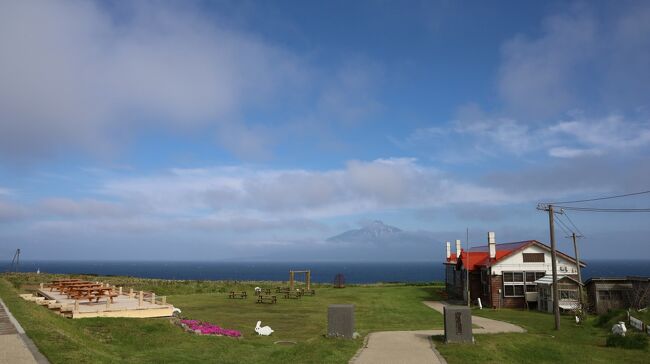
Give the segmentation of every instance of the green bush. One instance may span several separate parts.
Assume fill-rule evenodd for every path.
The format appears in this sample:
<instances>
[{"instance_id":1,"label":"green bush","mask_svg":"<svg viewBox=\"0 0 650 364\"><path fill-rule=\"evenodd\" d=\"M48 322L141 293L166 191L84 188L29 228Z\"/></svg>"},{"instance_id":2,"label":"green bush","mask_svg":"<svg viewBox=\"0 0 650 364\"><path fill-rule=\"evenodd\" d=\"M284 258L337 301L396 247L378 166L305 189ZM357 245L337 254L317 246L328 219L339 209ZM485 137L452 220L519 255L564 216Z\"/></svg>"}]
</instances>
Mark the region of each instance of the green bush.
<instances>
[{"instance_id":1,"label":"green bush","mask_svg":"<svg viewBox=\"0 0 650 364\"><path fill-rule=\"evenodd\" d=\"M611 326L621 321L627 321L626 311L622 310L610 310L606 313L598 316L594 324L599 327L611 328Z\"/></svg>"},{"instance_id":2,"label":"green bush","mask_svg":"<svg viewBox=\"0 0 650 364\"><path fill-rule=\"evenodd\" d=\"M648 345L648 340L647 336L643 333L629 333L625 336L622 336L611 334L607 337L606 345L610 347L619 347L627 349L645 349Z\"/></svg>"}]
</instances>

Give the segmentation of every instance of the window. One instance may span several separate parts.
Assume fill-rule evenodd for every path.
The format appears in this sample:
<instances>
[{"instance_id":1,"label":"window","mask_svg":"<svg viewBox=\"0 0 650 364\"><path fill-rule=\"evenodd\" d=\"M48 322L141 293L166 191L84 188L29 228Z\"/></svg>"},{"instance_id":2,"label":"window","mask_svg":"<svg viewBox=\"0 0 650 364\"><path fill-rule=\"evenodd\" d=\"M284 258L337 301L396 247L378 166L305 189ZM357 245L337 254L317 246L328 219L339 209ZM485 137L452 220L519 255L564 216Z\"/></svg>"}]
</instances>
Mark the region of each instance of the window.
<instances>
[{"instance_id":1,"label":"window","mask_svg":"<svg viewBox=\"0 0 650 364\"><path fill-rule=\"evenodd\" d=\"M563 290L559 290L560 299L563 300L577 300L578 298L578 294L577 290L567 290L561 289Z\"/></svg>"},{"instance_id":2,"label":"window","mask_svg":"<svg viewBox=\"0 0 650 364\"><path fill-rule=\"evenodd\" d=\"M543 253L522 253L524 263L534 263L541 262L541 263L545 262L545 254Z\"/></svg>"},{"instance_id":3,"label":"window","mask_svg":"<svg viewBox=\"0 0 650 364\"><path fill-rule=\"evenodd\" d=\"M536 272L503 272L502 274L504 289L504 297L523 297L525 292L536 292L536 285L534 282L545 275L545 272Z\"/></svg>"}]
</instances>

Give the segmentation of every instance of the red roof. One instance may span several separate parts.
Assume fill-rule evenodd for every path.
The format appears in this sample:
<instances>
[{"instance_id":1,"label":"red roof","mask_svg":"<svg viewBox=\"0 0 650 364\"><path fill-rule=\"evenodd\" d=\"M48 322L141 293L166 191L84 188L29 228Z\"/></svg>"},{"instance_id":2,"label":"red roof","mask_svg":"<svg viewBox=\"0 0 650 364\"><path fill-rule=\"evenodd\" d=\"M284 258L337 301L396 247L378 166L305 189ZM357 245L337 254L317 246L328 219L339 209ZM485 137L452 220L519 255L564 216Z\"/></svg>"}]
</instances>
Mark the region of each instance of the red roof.
<instances>
[{"instance_id":1,"label":"red roof","mask_svg":"<svg viewBox=\"0 0 650 364\"><path fill-rule=\"evenodd\" d=\"M489 259L489 247L485 244L480 246L472 247L469 252L469 253L461 248L461 255L460 260L465 265L468 260L469 262L469 270L471 271L479 269L481 267L488 266L499 261L515 252L523 249L530 245L535 244L550 249L549 247L535 240L529 240L527 241L514 242L510 243L496 244L496 259ZM451 257L446 260L446 264L457 264L457 260L456 253L451 253ZM574 261L574 259L562 253L557 252L572 261Z\"/></svg>"}]
</instances>

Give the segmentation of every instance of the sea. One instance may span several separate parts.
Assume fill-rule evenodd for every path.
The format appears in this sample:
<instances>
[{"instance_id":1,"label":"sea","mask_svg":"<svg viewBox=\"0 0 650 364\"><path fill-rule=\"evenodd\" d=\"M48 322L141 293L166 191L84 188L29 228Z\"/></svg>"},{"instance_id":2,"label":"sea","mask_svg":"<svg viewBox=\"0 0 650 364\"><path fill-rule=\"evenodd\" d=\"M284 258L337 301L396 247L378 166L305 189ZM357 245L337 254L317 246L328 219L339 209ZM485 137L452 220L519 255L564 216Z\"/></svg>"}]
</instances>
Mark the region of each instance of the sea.
<instances>
[{"instance_id":1,"label":"sea","mask_svg":"<svg viewBox=\"0 0 650 364\"><path fill-rule=\"evenodd\" d=\"M441 262L265 262L200 262L128 261L21 261L18 270L22 272L34 272L38 271L50 273L112 275L179 280L222 280L245 281L288 281L288 270L310 270L313 282L325 283L332 282L337 274L343 274L346 283L363 284L385 282L407 282L412 283L438 281L444 281L444 270ZM593 277L650 276L650 260L589 260L582 272L583 280ZM10 267L9 262L0 262L0 272Z\"/></svg>"}]
</instances>

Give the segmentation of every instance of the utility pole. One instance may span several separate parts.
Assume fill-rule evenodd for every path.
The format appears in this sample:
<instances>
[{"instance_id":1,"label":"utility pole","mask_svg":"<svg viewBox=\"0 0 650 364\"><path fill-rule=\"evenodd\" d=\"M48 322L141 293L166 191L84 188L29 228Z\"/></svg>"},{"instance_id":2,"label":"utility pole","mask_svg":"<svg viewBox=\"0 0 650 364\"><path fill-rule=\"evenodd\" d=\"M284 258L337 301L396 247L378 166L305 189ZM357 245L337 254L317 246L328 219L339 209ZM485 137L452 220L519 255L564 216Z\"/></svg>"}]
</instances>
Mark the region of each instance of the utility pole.
<instances>
[{"instance_id":1,"label":"utility pole","mask_svg":"<svg viewBox=\"0 0 650 364\"><path fill-rule=\"evenodd\" d=\"M549 204L548 207L549 219L549 223L551 246L552 267L553 291L553 307L555 323L555 330L559 330L560 326L559 295L558 289L557 278L557 261L556 246L554 230L554 215L553 206Z\"/></svg>"},{"instance_id":2,"label":"utility pole","mask_svg":"<svg viewBox=\"0 0 650 364\"><path fill-rule=\"evenodd\" d=\"M559 330L560 328L559 294L558 290L557 279L557 257L555 237L554 230L554 210L552 204L539 203L537 207L538 210L544 211L548 211L551 249L552 265L552 276L553 284L552 282L553 302L553 308L555 324L555 330ZM557 213L563 213L561 210Z\"/></svg>"},{"instance_id":3,"label":"utility pole","mask_svg":"<svg viewBox=\"0 0 650 364\"><path fill-rule=\"evenodd\" d=\"M582 308L583 302L583 291L581 275L581 269L580 264L578 247L576 238L583 236L577 236L575 232L572 233L572 238L574 247L576 263L577 267L578 281L580 282L579 289L579 302Z\"/></svg>"},{"instance_id":4,"label":"utility pole","mask_svg":"<svg viewBox=\"0 0 650 364\"><path fill-rule=\"evenodd\" d=\"M469 235L468 228L466 228L466 236L467 256L466 274L467 288L467 306L471 308L470 286L470 282L469 277L470 277L469 273L469 269L470 251L468 235Z\"/></svg>"}]
</instances>

